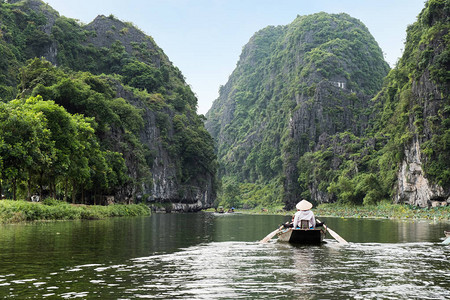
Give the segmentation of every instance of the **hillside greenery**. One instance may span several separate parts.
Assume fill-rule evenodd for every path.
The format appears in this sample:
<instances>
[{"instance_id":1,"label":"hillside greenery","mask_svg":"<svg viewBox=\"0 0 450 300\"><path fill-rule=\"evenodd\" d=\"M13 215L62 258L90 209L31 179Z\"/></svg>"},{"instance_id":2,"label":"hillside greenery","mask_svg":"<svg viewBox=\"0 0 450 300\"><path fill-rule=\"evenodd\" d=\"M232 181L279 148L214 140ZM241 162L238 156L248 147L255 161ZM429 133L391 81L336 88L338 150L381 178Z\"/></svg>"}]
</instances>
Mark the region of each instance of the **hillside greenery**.
<instances>
[{"instance_id":1,"label":"hillside greenery","mask_svg":"<svg viewBox=\"0 0 450 300\"><path fill-rule=\"evenodd\" d=\"M149 145L142 141L141 132L147 124L146 114L156 115L156 126L161 135L160 146L168 152L177 171L177 181L181 184L187 184L206 173L214 175L216 168L213 141L203 125L204 117L196 114L197 100L178 68L174 67L152 38L142 33L130 23L124 23L112 16L95 19L102 26L109 26L109 31L120 28L116 35L99 36L95 27L61 16L49 6L38 0L26 0L13 3L0 1L0 121L0 191L8 197L26 199L32 194L85 203L104 203L104 196L119 195L123 200L124 191L134 190L134 197L144 186L151 187L152 181L151 173L158 145ZM109 43L109 46L101 46L97 43ZM46 27L51 21L55 21L50 28Z\"/></svg>"},{"instance_id":2,"label":"hillside greenery","mask_svg":"<svg viewBox=\"0 0 450 300\"><path fill-rule=\"evenodd\" d=\"M398 169L405 154L405 149L415 140L420 141L424 162L423 166L427 179L447 190L450 186L450 123L448 118L450 110L449 85L450 74L449 65L449 21L450 1L428 1L416 22L408 27L404 53L394 69L389 73L379 94L373 100L376 113L373 118L372 126L362 138L351 135L349 140L336 136L331 146L304 155L298 163L302 170L298 183L304 187L304 197L310 197L307 186L315 182L320 182L320 190L335 195L337 202L353 204L375 204L382 200L391 200L394 195ZM330 168L331 159L338 157L342 162L338 168ZM340 156L335 150L339 145L346 148L345 154ZM436 87L436 93L426 90L428 86ZM426 92L425 97L419 95Z\"/></svg>"}]
</instances>

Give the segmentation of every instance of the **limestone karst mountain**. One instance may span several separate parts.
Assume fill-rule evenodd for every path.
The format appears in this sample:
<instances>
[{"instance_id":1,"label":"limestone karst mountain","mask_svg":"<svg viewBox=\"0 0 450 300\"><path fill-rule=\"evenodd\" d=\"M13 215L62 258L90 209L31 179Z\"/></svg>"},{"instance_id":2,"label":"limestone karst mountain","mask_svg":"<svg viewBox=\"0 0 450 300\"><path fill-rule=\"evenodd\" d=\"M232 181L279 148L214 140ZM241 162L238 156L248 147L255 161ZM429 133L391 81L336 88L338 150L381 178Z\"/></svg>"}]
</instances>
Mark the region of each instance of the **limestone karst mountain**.
<instances>
[{"instance_id":1,"label":"limestone karst mountain","mask_svg":"<svg viewBox=\"0 0 450 300\"><path fill-rule=\"evenodd\" d=\"M12 181L29 181L28 190L39 188L41 193L48 193L60 197L73 197L74 201L104 203L107 199L119 202L147 202L163 208L182 210L197 210L211 206L215 197L215 179L216 165L212 138L204 128L203 117L196 113L197 100L181 73L151 38L129 22L123 22L113 16L99 16L89 24L82 24L75 20L61 16L47 4L39 0L0 1L0 50L0 97L4 103L18 97L24 101L29 97L41 96L45 100L52 100L66 109L70 113L94 118L91 123L94 128L99 148L101 164L87 157L90 173L72 175L76 170L69 161L51 174L31 174L27 178L7 176L6 168L18 170L18 166L2 165L3 191L8 190ZM62 156L55 155L52 166L56 168L57 162L62 160ZM74 178L73 183L66 182L69 175ZM109 157L117 157L112 162Z\"/></svg>"},{"instance_id":2,"label":"limestone karst mountain","mask_svg":"<svg viewBox=\"0 0 450 300\"><path fill-rule=\"evenodd\" d=\"M325 137L345 132L361 135L368 125L371 104L370 100L381 87L382 81L389 69L376 42L362 23L346 14L335 15L324 13L298 17L288 26L268 27L256 33L244 48L236 68L225 85L220 89L220 95L207 114L206 127L218 143L218 154L221 177L255 184L255 190L259 184L270 184L274 189L267 201L279 201L282 194L286 203L292 204L301 194L298 178L297 161L306 153L312 150Z\"/></svg>"}]
</instances>

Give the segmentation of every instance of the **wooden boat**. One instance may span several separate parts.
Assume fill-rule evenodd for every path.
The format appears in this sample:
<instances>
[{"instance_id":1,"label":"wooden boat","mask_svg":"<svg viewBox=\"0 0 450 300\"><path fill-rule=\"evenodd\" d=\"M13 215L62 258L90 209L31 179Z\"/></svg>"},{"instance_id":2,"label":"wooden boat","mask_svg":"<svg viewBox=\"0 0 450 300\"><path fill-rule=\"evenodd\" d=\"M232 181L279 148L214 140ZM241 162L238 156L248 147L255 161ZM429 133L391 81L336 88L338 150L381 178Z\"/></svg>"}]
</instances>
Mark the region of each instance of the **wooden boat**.
<instances>
[{"instance_id":1,"label":"wooden boat","mask_svg":"<svg viewBox=\"0 0 450 300\"><path fill-rule=\"evenodd\" d=\"M296 229L290 228L286 228L281 230L277 233L279 241L292 243L295 244L321 244L326 234L326 229L322 227L311 229L302 229L298 228Z\"/></svg>"}]
</instances>

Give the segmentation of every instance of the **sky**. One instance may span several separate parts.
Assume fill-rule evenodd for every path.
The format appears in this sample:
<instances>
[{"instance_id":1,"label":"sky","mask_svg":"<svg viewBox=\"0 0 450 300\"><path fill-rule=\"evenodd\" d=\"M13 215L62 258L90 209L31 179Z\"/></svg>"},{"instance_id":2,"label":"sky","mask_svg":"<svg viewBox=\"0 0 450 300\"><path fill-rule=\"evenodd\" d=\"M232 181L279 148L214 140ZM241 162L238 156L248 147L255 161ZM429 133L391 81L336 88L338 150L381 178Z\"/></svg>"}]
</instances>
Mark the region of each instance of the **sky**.
<instances>
[{"instance_id":1,"label":"sky","mask_svg":"<svg viewBox=\"0 0 450 300\"><path fill-rule=\"evenodd\" d=\"M344 12L362 21L375 38L385 55L385 59L391 67L395 65L403 50L407 26L413 23L424 6L425 0L217 0L85 0L70 1L64 0L43 0L62 15L88 24L98 15L113 15L122 21L131 22L148 35L150 35L169 58L182 72L198 99L198 113L205 115L218 95L219 86L225 84L235 67L243 47L255 32L270 25L288 25L299 15L306 15L323 11L329 13L339 13Z\"/></svg>"}]
</instances>

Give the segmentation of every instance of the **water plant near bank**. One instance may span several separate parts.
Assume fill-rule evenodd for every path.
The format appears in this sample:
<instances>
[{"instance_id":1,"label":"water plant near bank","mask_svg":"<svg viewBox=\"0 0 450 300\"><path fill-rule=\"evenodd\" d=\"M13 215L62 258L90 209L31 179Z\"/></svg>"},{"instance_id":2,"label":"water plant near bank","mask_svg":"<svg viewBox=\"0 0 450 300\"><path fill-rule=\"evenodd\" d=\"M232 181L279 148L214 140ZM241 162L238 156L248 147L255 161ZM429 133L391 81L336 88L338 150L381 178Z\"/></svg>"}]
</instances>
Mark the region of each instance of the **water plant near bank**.
<instances>
[{"instance_id":1,"label":"water plant near bank","mask_svg":"<svg viewBox=\"0 0 450 300\"><path fill-rule=\"evenodd\" d=\"M450 206L425 208L420 208L412 205L394 204L386 202L381 202L376 205L350 205L338 203L333 203L321 204L313 208L315 215L319 217L331 217L354 218L378 218L401 219L411 219L409 220L424 219L442 221L450 221ZM249 214L264 214L271 215L275 214L288 215L293 215L296 211L286 211L280 206L274 206L272 207L258 207L253 209L243 210L237 210L237 212Z\"/></svg>"},{"instance_id":2,"label":"water plant near bank","mask_svg":"<svg viewBox=\"0 0 450 300\"><path fill-rule=\"evenodd\" d=\"M412 205L394 204L383 202L376 205L355 206L349 205L341 205L337 203L329 204L321 204L314 210L316 215L321 216L345 217L364 218L381 218L404 219L424 219L437 220L450 221L450 206L441 207L421 208Z\"/></svg>"},{"instance_id":3,"label":"water plant near bank","mask_svg":"<svg viewBox=\"0 0 450 300\"><path fill-rule=\"evenodd\" d=\"M0 200L0 223L14 223L30 221L63 220L89 220L102 219L110 217L141 216L150 215L150 210L146 205L142 204L125 205L117 204L106 206L92 205L94 206L84 205L74 205L53 199L47 199L42 203L37 203L24 201Z\"/></svg>"}]
</instances>

